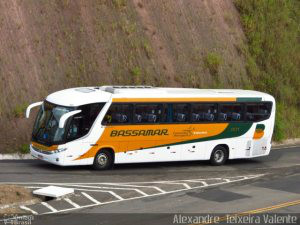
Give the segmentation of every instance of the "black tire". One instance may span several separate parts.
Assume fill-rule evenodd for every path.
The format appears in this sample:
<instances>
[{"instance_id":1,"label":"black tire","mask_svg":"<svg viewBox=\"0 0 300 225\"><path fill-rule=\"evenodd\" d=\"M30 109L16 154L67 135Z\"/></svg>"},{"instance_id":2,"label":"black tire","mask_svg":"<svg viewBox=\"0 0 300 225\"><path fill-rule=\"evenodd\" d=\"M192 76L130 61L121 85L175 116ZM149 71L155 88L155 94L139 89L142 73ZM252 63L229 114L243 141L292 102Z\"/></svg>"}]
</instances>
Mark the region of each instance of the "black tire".
<instances>
[{"instance_id":1,"label":"black tire","mask_svg":"<svg viewBox=\"0 0 300 225\"><path fill-rule=\"evenodd\" d=\"M109 150L103 149L104 150L100 150L96 155L94 159L93 168L97 170L106 170L112 168L112 167L114 163L114 159L113 155Z\"/></svg>"},{"instance_id":2,"label":"black tire","mask_svg":"<svg viewBox=\"0 0 300 225\"><path fill-rule=\"evenodd\" d=\"M212 152L210 160L210 163L215 166L219 166L225 164L226 160L227 162L228 156L228 152L226 148L222 146L216 146Z\"/></svg>"}]
</instances>

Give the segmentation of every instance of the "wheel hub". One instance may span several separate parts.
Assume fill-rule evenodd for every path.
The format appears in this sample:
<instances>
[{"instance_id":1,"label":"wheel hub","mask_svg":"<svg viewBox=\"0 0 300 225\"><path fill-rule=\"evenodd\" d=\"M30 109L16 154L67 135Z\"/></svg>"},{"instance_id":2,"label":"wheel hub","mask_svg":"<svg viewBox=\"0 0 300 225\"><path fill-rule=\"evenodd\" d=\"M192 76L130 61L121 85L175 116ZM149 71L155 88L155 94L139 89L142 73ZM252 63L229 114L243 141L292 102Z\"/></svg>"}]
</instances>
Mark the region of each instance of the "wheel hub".
<instances>
[{"instance_id":1,"label":"wheel hub","mask_svg":"<svg viewBox=\"0 0 300 225\"><path fill-rule=\"evenodd\" d=\"M107 156L104 154L99 154L97 161L98 161L99 165L103 166L106 165L106 164L108 160Z\"/></svg>"},{"instance_id":2,"label":"wheel hub","mask_svg":"<svg viewBox=\"0 0 300 225\"><path fill-rule=\"evenodd\" d=\"M217 150L215 153L214 158L216 162L222 162L225 156L224 157L224 152L221 150Z\"/></svg>"}]
</instances>

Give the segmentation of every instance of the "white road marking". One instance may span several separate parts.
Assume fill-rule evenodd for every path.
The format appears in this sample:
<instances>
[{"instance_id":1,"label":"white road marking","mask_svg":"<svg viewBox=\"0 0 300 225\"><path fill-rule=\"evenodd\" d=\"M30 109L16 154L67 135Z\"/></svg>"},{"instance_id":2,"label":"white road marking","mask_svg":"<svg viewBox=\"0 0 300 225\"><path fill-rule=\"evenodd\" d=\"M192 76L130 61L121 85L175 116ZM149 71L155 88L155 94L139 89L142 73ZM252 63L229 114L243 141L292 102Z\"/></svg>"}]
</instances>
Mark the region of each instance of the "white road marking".
<instances>
[{"instance_id":1,"label":"white road marking","mask_svg":"<svg viewBox=\"0 0 300 225\"><path fill-rule=\"evenodd\" d=\"M47 203L46 202L42 202L40 203L49 209L53 212L58 212L58 210L57 210Z\"/></svg>"},{"instance_id":2,"label":"white road marking","mask_svg":"<svg viewBox=\"0 0 300 225\"><path fill-rule=\"evenodd\" d=\"M195 179L183 180L181 181L190 182L198 182L202 181L215 180L222 180L225 178L210 178L206 179Z\"/></svg>"},{"instance_id":3,"label":"white road marking","mask_svg":"<svg viewBox=\"0 0 300 225\"><path fill-rule=\"evenodd\" d=\"M117 187L112 187L96 186L92 186L82 185L63 183L51 183L57 185L61 185L75 187L93 188L98 189L107 189L124 190L130 190L135 191L139 193L144 196L149 196L149 195L142 191L138 189L134 188ZM101 184L103 183L98 183L98 185Z\"/></svg>"},{"instance_id":4,"label":"white road marking","mask_svg":"<svg viewBox=\"0 0 300 225\"><path fill-rule=\"evenodd\" d=\"M35 215L37 215L39 214L35 211L25 206L20 206L21 209L28 211Z\"/></svg>"},{"instance_id":5,"label":"white road marking","mask_svg":"<svg viewBox=\"0 0 300 225\"><path fill-rule=\"evenodd\" d=\"M76 190L83 191L89 191L100 192L104 192L108 193L112 195L118 199L120 200L124 200L124 198L115 193L116 192L105 190L100 190L90 189L76 188L77 187L73 188ZM77 186L80 187L87 187L85 186ZM35 187L27 187L30 188L37 188ZM144 196L142 197L146 197L148 196ZM86 186L89 187L91 186ZM92 186L91 188L93 188Z\"/></svg>"},{"instance_id":6,"label":"white road marking","mask_svg":"<svg viewBox=\"0 0 300 225\"><path fill-rule=\"evenodd\" d=\"M249 175L243 177L250 179L255 178L257 178L265 175L267 174L259 174L255 175ZM234 178L233 176L232 178ZM299 163L299 165L300 165L300 164Z\"/></svg>"},{"instance_id":7,"label":"white road marking","mask_svg":"<svg viewBox=\"0 0 300 225\"><path fill-rule=\"evenodd\" d=\"M175 193L182 191L189 190L185 188L186 189L181 189L165 192L167 193L159 193L151 195L149 196L157 196L166 194ZM137 199L145 198L147 196L139 196L135 197L124 199L122 201L127 201ZM231 181L230 183L234 183L242 180L246 180L256 178L254 177L243 177L242 179L236 180ZM121 200L112 200L114 201L105 202L100 204L103 205L108 204L116 202L120 202ZM210 184L209 186L217 186L221 184L225 184L229 182L221 182L219 183ZM99 204L93 204L89 205L81 206L81 208L86 208L98 205ZM72 210L73 209L63 209L65 210L60 210L60 212L64 212ZM190 189L196 189L204 187L202 186L198 187L193 187ZM52 214L55 212L49 212L47 213L42 213L45 214ZM96 190L90 190L93 191L98 191Z\"/></svg>"},{"instance_id":8,"label":"white road marking","mask_svg":"<svg viewBox=\"0 0 300 225\"><path fill-rule=\"evenodd\" d=\"M82 196L83 195L91 201L95 203L96 204L100 204L102 203L98 201L86 193L85 192L81 192Z\"/></svg>"},{"instance_id":9,"label":"white road marking","mask_svg":"<svg viewBox=\"0 0 300 225\"><path fill-rule=\"evenodd\" d=\"M192 181L197 180L197 181L204 180L202 181L209 180L221 180L235 178L244 178L251 177L252 178L256 177L263 176L266 174L250 174L252 175L238 176L233 177L217 178L207 178L199 179L181 180L173 180L169 181L167 180L163 181L159 181L141 182L133 182L117 183L120 184L151 184L173 182L171 183L178 182ZM83 184L100 184L98 183L82 183ZM77 184L81 184L81 183L77 183Z\"/></svg>"},{"instance_id":10,"label":"white road marking","mask_svg":"<svg viewBox=\"0 0 300 225\"><path fill-rule=\"evenodd\" d=\"M117 187L112 187L96 186L97 187L92 187L95 188L108 189L123 190L132 190L137 192L144 196L148 196L149 195L144 192L140 190L135 188L131 188ZM87 186L90 187L92 186Z\"/></svg>"},{"instance_id":11,"label":"white road marking","mask_svg":"<svg viewBox=\"0 0 300 225\"><path fill-rule=\"evenodd\" d=\"M128 184L152 184L164 182L182 182L186 181L203 180L203 181L208 180L218 180L236 178L255 177L263 176L266 174L251 174L247 175L244 175L231 177L217 178L203 178L184 180L175 180L153 181L135 182L114 183L108 183L111 184L119 185ZM102 185L107 183L92 182L90 183L61 183L37 182L0 182L0 183L5 184L30 184L49 185L78 185L82 184L87 185ZM300 165L300 164L294 164L296 165Z\"/></svg>"},{"instance_id":12,"label":"white road marking","mask_svg":"<svg viewBox=\"0 0 300 225\"><path fill-rule=\"evenodd\" d=\"M191 189L191 188L188 184L184 183L172 182L167 182L169 183L166 182L161 184L175 184L182 185L187 189Z\"/></svg>"},{"instance_id":13,"label":"white road marking","mask_svg":"<svg viewBox=\"0 0 300 225\"><path fill-rule=\"evenodd\" d=\"M126 200L124 198L115 193L111 191L109 191L110 194L114 196L120 200ZM147 197L145 196L144 196L142 197Z\"/></svg>"},{"instance_id":14,"label":"white road marking","mask_svg":"<svg viewBox=\"0 0 300 225\"><path fill-rule=\"evenodd\" d=\"M50 214L60 212L64 212L72 210L84 208L118 202L123 201L145 198L146 197L156 196L194 189L197 189L231 183L252 179L265 175L266 174L259 174L255 175L251 174L253 175L231 177L219 178L195 179L184 180L162 181L140 182L114 183L37 183L31 182L17 183L19 184L28 185L27 188L31 188L33 189L42 187L45 185L51 185L72 186L76 191L80 191L82 195L89 199L93 204L81 206L75 203L69 199L62 199L74 206L74 208L70 208L61 210L55 210L52 206L45 202L41 203L51 210L51 212L41 213L41 214ZM111 201L101 202L87 194L86 192L104 192L109 194L115 197L117 199ZM138 196L125 198L110 190L132 190L142 195ZM166 191L158 187L153 185L154 184L182 185L185 188L182 188L170 191ZM140 190L139 188L150 188L154 189L158 191L158 193L152 194L148 194ZM198 183L202 185L192 186L188 185L192 183ZM207 183L208 180L217 181L213 183Z\"/></svg>"},{"instance_id":15,"label":"white road marking","mask_svg":"<svg viewBox=\"0 0 300 225\"><path fill-rule=\"evenodd\" d=\"M64 200L76 208L80 208L80 206L74 202L72 200L68 198L64 198Z\"/></svg>"},{"instance_id":16,"label":"white road marking","mask_svg":"<svg viewBox=\"0 0 300 225\"><path fill-rule=\"evenodd\" d=\"M188 181L186 182L195 183L200 183L204 186L208 186L208 183L204 181L200 181L197 180L193 181Z\"/></svg>"},{"instance_id":17,"label":"white road marking","mask_svg":"<svg viewBox=\"0 0 300 225\"><path fill-rule=\"evenodd\" d=\"M162 189L156 186L151 186L135 185L128 184L118 183L103 183L106 185L115 185L129 187L134 187L147 188L151 188L155 189L160 192L162 193L166 193L167 192Z\"/></svg>"},{"instance_id":18,"label":"white road marking","mask_svg":"<svg viewBox=\"0 0 300 225\"><path fill-rule=\"evenodd\" d=\"M145 196L149 196L149 195L142 191L138 189L133 189L142 195Z\"/></svg>"}]
</instances>

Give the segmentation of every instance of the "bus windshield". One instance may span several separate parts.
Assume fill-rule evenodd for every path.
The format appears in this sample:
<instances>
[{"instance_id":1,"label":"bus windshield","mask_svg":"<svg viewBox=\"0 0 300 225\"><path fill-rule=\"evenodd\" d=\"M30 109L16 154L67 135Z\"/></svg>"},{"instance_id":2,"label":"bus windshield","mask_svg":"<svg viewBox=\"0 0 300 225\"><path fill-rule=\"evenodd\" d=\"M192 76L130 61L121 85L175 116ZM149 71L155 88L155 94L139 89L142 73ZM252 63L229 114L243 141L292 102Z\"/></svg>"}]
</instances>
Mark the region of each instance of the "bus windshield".
<instances>
[{"instance_id":1,"label":"bus windshield","mask_svg":"<svg viewBox=\"0 0 300 225\"><path fill-rule=\"evenodd\" d=\"M45 101L41 107L37 116L34 126L32 135L33 139L39 142L47 144L52 144L62 142L64 139L65 129L67 128L59 128L59 121L62 116L63 115L71 111L75 110L75 108L71 107L59 106Z\"/></svg>"}]
</instances>

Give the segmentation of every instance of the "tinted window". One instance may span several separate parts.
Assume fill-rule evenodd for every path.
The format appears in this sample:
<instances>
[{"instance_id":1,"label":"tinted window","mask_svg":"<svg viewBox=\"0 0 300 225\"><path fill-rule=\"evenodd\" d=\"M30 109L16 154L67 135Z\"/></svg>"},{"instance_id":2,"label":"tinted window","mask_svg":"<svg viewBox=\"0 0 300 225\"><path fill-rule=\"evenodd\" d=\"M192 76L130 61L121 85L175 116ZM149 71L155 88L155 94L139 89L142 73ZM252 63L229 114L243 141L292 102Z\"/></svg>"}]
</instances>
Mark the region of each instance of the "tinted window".
<instances>
[{"instance_id":1,"label":"tinted window","mask_svg":"<svg viewBox=\"0 0 300 225\"><path fill-rule=\"evenodd\" d=\"M172 104L163 104L163 110L161 118L161 122L172 122L173 114L173 108Z\"/></svg>"},{"instance_id":2,"label":"tinted window","mask_svg":"<svg viewBox=\"0 0 300 225\"><path fill-rule=\"evenodd\" d=\"M65 133L68 132L66 125L63 129L59 128L59 122L62 116L67 113L76 109L73 107L69 107L59 106L46 101L45 101L41 107L36 119L32 135L33 140L34 140L38 141L47 145L51 145L55 143L61 143L63 142L65 137Z\"/></svg>"},{"instance_id":3,"label":"tinted window","mask_svg":"<svg viewBox=\"0 0 300 225\"><path fill-rule=\"evenodd\" d=\"M271 112L272 104L273 103L247 103L246 108L246 120L249 121L259 121L264 120L269 118Z\"/></svg>"},{"instance_id":4,"label":"tinted window","mask_svg":"<svg viewBox=\"0 0 300 225\"><path fill-rule=\"evenodd\" d=\"M130 104L112 104L109 109L104 118L102 123L105 124L127 124L131 122L132 109L132 105Z\"/></svg>"},{"instance_id":5,"label":"tinted window","mask_svg":"<svg viewBox=\"0 0 300 225\"><path fill-rule=\"evenodd\" d=\"M242 104L231 104L227 103L229 104L220 104L219 111L219 120L222 121L239 121L243 120L243 114L242 116L243 109Z\"/></svg>"},{"instance_id":6,"label":"tinted window","mask_svg":"<svg viewBox=\"0 0 300 225\"><path fill-rule=\"evenodd\" d=\"M179 104L173 104L173 122L188 122L189 120L190 109L189 104L181 103L177 103Z\"/></svg>"},{"instance_id":7,"label":"tinted window","mask_svg":"<svg viewBox=\"0 0 300 225\"><path fill-rule=\"evenodd\" d=\"M157 123L161 120L162 112L162 105L160 104L138 104L135 106L135 110L133 118L135 123Z\"/></svg>"},{"instance_id":8,"label":"tinted window","mask_svg":"<svg viewBox=\"0 0 300 225\"><path fill-rule=\"evenodd\" d=\"M73 116L70 122L69 129L67 135L67 139L69 140L73 140L82 137L88 133L94 122L104 105L104 103L98 103L96 104L91 104L82 106L77 109L83 110L82 111L82 112Z\"/></svg>"},{"instance_id":9,"label":"tinted window","mask_svg":"<svg viewBox=\"0 0 300 225\"><path fill-rule=\"evenodd\" d=\"M191 120L192 122L209 121L215 121L217 118L217 109L216 104L194 103L196 104L192 104Z\"/></svg>"}]
</instances>

